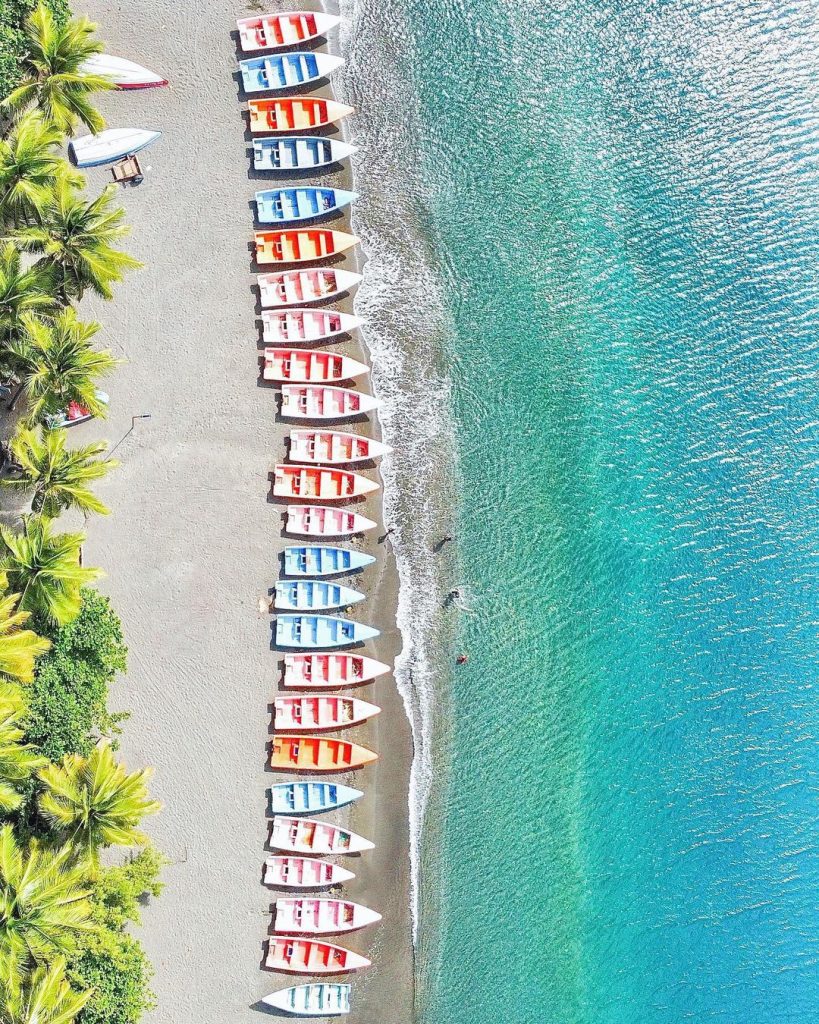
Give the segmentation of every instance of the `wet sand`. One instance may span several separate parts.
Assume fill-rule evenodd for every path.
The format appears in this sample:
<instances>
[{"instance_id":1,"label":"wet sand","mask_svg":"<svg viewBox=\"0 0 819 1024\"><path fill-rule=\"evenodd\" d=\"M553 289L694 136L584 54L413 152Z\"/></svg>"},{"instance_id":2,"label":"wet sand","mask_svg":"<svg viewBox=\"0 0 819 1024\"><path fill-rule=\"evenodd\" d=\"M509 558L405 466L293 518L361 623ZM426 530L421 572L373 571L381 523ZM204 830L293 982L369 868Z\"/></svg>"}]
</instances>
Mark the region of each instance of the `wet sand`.
<instances>
[{"instance_id":1,"label":"wet sand","mask_svg":"<svg viewBox=\"0 0 819 1024\"><path fill-rule=\"evenodd\" d=\"M171 88L103 96L100 104L111 126L158 127L163 139L141 155L145 184L119 191L134 232L127 248L146 263L146 270L130 275L111 303L87 302L85 314L102 320L101 341L126 361L106 386L112 398L109 421L75 428L73 440L107 437L123 464L99 489L114 514L91 524L85 558L110 572L103 585L123 620L130 649L130 669L113 694L115 705L133 710L121 743L127 762L156 766L154 790L166 808L148 829L170 859L164 895L146 908L141 934L156 969L157 1024L205 1024L259 1020L261 995L312 979L262 969L275 892L261 885L269 822L267 788L280 778L266 769L273 698L279 686L281 655L271 647L272 616L262 609L278 576L283 537L283 507L271 497L271 467L284 458L288 426L278 421L275 390L259 382L260 331L252 262L253 192L275 178L254 174L236 67L235 19L254 11L212 0L189 11L150 0L129 4L91 0L86 11L99 25L108 50L167 74ZM413 743L402 703L390 676L354 692L382 706L379 717L348 735L381 753L377 766L336 778L366 791L356 806L332 817L375 841L375 851L343 860L358 876L343 891L385 915L381 925L339 940L374 959L374 967L353 977L353 1020L407 1024L413 1016L413 976L409 890L407 791ZM401 642L395 626L397 578L377 499L354 507L379 522L379 528L353 543L377 555L378 563L350 581L369 595L353 617L379 626L383 636L367 652L392 662ZM327 346L366 358L356 337ZM349 172L338 168L320 181L348 188ZM111 179L109 169L89 173L91 187ZM342 217L322 223L348 231ZM355 257L332 265L355 268ZM353 309L350 296L335 307ZM355 430L379 429L362 421Z\"/></svg>"}]
</instances>

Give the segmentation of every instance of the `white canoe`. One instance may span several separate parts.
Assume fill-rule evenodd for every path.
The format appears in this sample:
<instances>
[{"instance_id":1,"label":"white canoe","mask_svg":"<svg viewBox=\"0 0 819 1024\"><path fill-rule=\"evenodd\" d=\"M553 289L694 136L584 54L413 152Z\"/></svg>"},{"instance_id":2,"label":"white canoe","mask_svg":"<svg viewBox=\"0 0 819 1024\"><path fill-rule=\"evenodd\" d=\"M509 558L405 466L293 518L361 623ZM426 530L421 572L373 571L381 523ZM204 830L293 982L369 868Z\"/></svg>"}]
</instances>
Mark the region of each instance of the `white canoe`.
<instances>
[{"instance_id":1,"label":"white canoe","mask_svg":"<svg viewBox=\"0 0 819 1024\"><path fill-rule=\"evenodd\" d=\"M333 983L313 983L293 987L278 991L262 998L262 1003L275 1009L298 1016L336 1016L350 1013L350 985Z\"/></svg>"},{"instance_id":2,"label":"white canoe","mask_svg":"<svg viewBox=\"0 0 819 1024\"><path fill-rule=\"evenodd\" d=\"M307 309L263 310L261 317L263 324L263 340L269 344L312 342L328 340L353 331L360 326L361 320L354 315L338 311L306 308Z\"/></svg>"},{"instance_id":3,"label":"white canoe","mask_svg":"<svg viewBox=\"0 0 819 1024\"><path fill-rule=\"evenodd\" d=\"M265 884L287 888L321 888L332 885L337 885L355 878L354 872L330 862L302 856L285 856L270 856L265 863Z\"/></svg>"},{"instance_id":4,"label":"white canoe","mask_svg":"<svg viewBox=\"0 0 819 1024\"><path fill-rule=\"evenodd\" d=\"M113 55L103 53L94 55L88 58L81 64L80 69L86 73L103 76L109 79L120 89L138 89L164 86L168 85L168 81L152 71L133 62Z\"/></svg>"},{"instance_id":5,"label":"white canoe","mask_svg":"<svg viewBox=\"0 0 819 1024\"><path fill-rule=\"evenodd\" d=\"M380 400L361 392L340 387L316 384L284 384L281 389L281 413L283 417L320 420L343 419L365 414L378 408L381 404Z\"/></svg>"},{"instance_id":6,"label":"white canoe","mask_svg":"<svg viewBox=\"0 0 819 1024\"><path fill-rule=\"evenodd\" d=\"M295 429L290 432L289 439L290 443L288 457L292 461L338 465L370 461L388 454L392 451L391 447L374 439L355 434L329 430Z\"/></svg>"},{"instance_id":7,"label":"white canoe","mask_svg":"<svg viewBox=\"0 0 819 1024\"><path fill-rule=\"evenodd\" d=\"M340 23L341 17L320 12L308 11L295 11L277 14L268 14L241 19L236 22L239 35L241 49L245 52L255 52L267 49L273 50L307 43L325 35Z\"/></svg>"},{"instance_id":8,"label":"white canoe","mask_svg":"<svg viewBox=\"0 0 819 1024\"><path fill-rule=\"evenodd\" d=\"M373 529L378 524L359 513L328 506L297 505L289 507L286 514L286 532L306 537L335 537L348 536Z\"/></svg>"},{"instance_id":9,"label":"white canoe","mask_svg":"<svg viewBox=\"0 0 819 1024\"><path fill-rule=\"evenodd\" d=\"M336 855L357 853L374 849L374 843L351 831L331 823L309 818L276 815L270 830L270 846L276 849L298 854L317 855Z\"/></svg>"},{"instance_id":10,"label":"white canoe","mask_svg":"<svg viewBox=\"0 0 819 1024\"><path fill-rule=\"evenodd\" d=\"M285 656L285 667L283 683L285 688L337 688L363 684L389 672L390 666L363 655L344 653L320 653L289 654Z\"/></svg>"},{"instance_id":11,"label":"white canoe","mask_svg":"<svg viewBox=\"0 0 819 1024\"><path fill-rule=\"evenodd\" d=\"M276 900L274 929L275 933L291 933L317 935L328 935L357 930L379 922L382 917L379 913L352 901L333 898L299 897L284 897Z\"/></svg>"},{"instance_id":12,"label":"white canoe","mask_svg":"<svg viewBox=\"0 0 819 1024\"><path fill-rule=\"evenodd\" d=\"M274 723L277 730L286 730L290 731L339 729L359 724L380 713L381 709L372 703L356 698L324 693L325 694L287 695L276 697L274 703Z\"/></svg>"},{"instance_id":13,"label":"white canoe","mask_svg":"<svg viewBox=\"0 0 819 1024\"><path fill-rule=\"evenodd\" d=\"M299 270L281 271L257 276L262 308L274 308L332 299L354 287L362 280L362 275L347 270L326 268L308 268Z\"/></svg>"},{"instance_id":14,"label":"white canoe","mask_svg":"<svg viewBox=\"0 0 819 1024\"><path fill-rule=\"evenodd\" d=\"M142 150L160 137L161 133L157 131L129 128L106 129L98 135L88 135L69 141L69 152L76 166L81 167L97 166L112 162L128 155Z\"/></svg>"}]
</instances>

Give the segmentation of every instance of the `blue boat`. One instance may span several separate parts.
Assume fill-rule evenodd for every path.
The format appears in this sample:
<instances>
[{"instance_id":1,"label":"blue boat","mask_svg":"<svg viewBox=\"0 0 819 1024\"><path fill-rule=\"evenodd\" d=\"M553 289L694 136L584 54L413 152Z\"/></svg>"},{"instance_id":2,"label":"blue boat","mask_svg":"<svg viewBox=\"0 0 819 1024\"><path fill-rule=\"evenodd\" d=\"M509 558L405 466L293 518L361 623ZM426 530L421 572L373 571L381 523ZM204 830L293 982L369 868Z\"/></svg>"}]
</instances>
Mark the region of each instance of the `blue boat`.
<instances>
[{"instance_id":1,"label":"blue boat","mask_svg":"<svg viewBox=\"0 0 819 1024\"><path fill-rule=\"evenodd\" d=\"M345 63L342 57L319 52L296 52L287 54L259 57L238 61L245 93L253 93L299 87L318 81L328 76Z\"/></svg>"},{"instance_id":2,"label":"blue boat","mask_svg":"<svg viewBox=\"0 0 819 1024\"><path fill-rule=\"evenodd\" d=\"M279 188L259 191L255 195L258 221L263 224L286 224L310 220L336 212L349 205L357 199L357 193L350 191L328 187L299 186Z\"/></svg>"},{"instance_id":3,"label":"blue boat","mask_svg":"<svg viewBox=\"0 0 819 1024\"><path fill-rule=\"evenodd\" d=\"M326 782L291 782L272 785L270 792L270 811L274 814L315 814L337 809L358 799L363 795L361 791L347 786Z\"/></svg>"},{"instance_id":4,"label":"blue boat","mask_svg":"<svg viewBox=\"0 0 819 1024\"><path fill-rule=\"evenodd\" d=\"M275 586L274 606L278 609L297 611L302 610L320 611L344 607L365 600L365 595L359 591L349 587L319 580L278 581Z\"/></svg>"},{"instance_id":5,"label":"blue boat","mask_svg":"<svg viewBox=\"0 0 819 1024\"><path fill-rule=\"evenodd\" d=\"M255 169L280 172L324 168L344 160L356 151L356 147L336 139L304 136L285 136L277 138L265 138L254 140L253 147L253 161Z\"/></svg>"},{"instance_id":6,"label":"blue boat","mask_svg":"<svg viewBox=\"0 0 819 1024\"><path fill-rule=\"evenodd\" d=\"M346 548L326 545L308 545L304 546L289 546L284 549L284 574L291 576L326 576L361 569L375 562L375 557L366 553Z\"/></svg>"},{"instance_id":7,"label":"blue boat","mask_svg":"<svg viewBox=\"0 0 819 1024\"><path fill-rule=\"evenodd\" d=\"M317 649L342 647L362 643L381 635L378 629L349 620L327 615L299 614L284 614L277 617L276 624L276 642L277 646L304 649Z\"/></svg>"}]
</instances>

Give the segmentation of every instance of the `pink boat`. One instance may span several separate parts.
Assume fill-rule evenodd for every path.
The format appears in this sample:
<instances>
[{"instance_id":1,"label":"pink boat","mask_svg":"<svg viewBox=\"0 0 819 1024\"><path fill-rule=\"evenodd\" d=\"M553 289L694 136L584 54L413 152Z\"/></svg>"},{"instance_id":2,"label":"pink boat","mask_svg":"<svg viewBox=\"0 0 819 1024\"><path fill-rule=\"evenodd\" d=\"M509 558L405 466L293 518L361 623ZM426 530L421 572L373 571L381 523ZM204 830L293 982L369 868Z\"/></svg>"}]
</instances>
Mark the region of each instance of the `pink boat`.
<instances>
[{"instance_id":1,"label":"pink boat","mask_svg":"<svg viewBox=\"0 0 819 1024\"><path fill-rule=\"evenodd\" d=\"M323 463L333 465L369 461L389 454L392 450L389 446L373 439L352 433L324 430L297 429L290 432L289 459L307 463Z\"/></svg>"},{"instance_id":2,"label":"pink boat","mask_svg":"<svg viewBox=\"0 0 819 1024\"><path fill-rule=\"evenodd\" d=\"M340 884L355 878L355 874L345 868L330 862L302 856L284 856L279 855L266 858L264 884L288 888L319 888Z\"/></svg>"},{"instance_id":3,"label":"pink boat","mask_svg":"<svg viewBox=\"0 0 819 1024\"><path fill-rule=\"evenodd\" d=\"M336 729L359 724L381 712L379 707L360 699L329 694L318 694L314 695L288 696L276 697L274 704L274 727L279 730L315 730Z\"/></svg>"},{"instance_id":4,"label":"pink boat","mask_svg":"<svg viewBox=\"0 0 819 1024\"><path fill-rule=\"evenodd\" d=\"M381 402L373 397L350 389L330 386L285 384L281 390L282 399L281 412L282 417L324 420L350 418L370 412L379 407Z\"/></svg>"},{"instance_id":5,"label":"pink boat","mask_svg":"<svg viewBox=\"0 0 819 1024\"><path fill-rule=\"evenodd\" d=\"M269 14L241 19L236 22L239 35L241 49L245 52L255 52L267 49L274 50L311 42L325 34L340 23L340 17L319 12L307 11L297 11L278 14Z\"/></svg>"},{"instance_id":6,"label":"pink boat","mask_svg":"<svg viewBox=\"0 0 819 1024\"><path fill-rule=\"evenodd\" d=\"M263 379L278 382L292 381L305 383L346 380L369 373L369 367L347 356L318 350L302 350L286 348L264 348L264 358Z\"/></svg>"},{"instance_id":7,"label":"pink boat","mask_svg":"<svg viewBox=\"0 0 819 1024\"><path fill-rule=\"evenodd\" d=\"M276 815L273 820L269 841L272 848L299 854L316 855L340 855L358 853L374 849L374 843L355 833L334 824L316 819Z\"/></svg>"},{"instance_id":8,"label":"pink boat","mask_svg":"<svg viewBox=\"0 0 819 1024\"><path fill-rule=\"evenodd\" d=\"M313 342L328 340L353 331L360 326L361 320L354 315L332 310L316 310L308 309L264 310L261 315L263 326L263 340L270 344Z\"/></svg>"},{"instance_id":9,"label":"pink boat","mask_svg":"<svg viewBox=\"0 0 819 1024\"><path fill-rule=\"evenodd\" d=\"M333 537L348 536L373 529L377 524L372 520L358 513L329 506L296 505L289 508L286 517L286 531L291 534L312 537Z\"/></svg>"},{"instance_id":10,"label":"pink boat","mask_svg":"<svg viewBox=\"0 0 819 1024\"><path fill-rule=\"evenodd\" d=\"M351 271L329 268L306 268L261 274L257 278L262 308L277 308L333 299L360 283L362 275Z\"/></svg>"},{"instance_id":11,"label":"pink boat","mask_svg":"<svg viewBox=\"0 0 819 1024\"><path fill-rule=\"evenodd\" d=\"M357 970L370 966L371 961L365 957L344 948L322 941L281 936L270 938L265 966L274 970L304 974L334 974Z\"/></svg>"},{"instance_id":12,"label":"pink boat","mask_svg":"<svg viewBox=\"0 0 819 1024\"><path fill-rule=\"evenodd\" d=\"M321 501L342 501L371 494L379 489L379 484L358 473L324 467L306 465L276 464L274 472L273 494L277 497L288 497L308 499L314 498Z\"/></svg>"},{"instance_id":13,"label":"pink boat","mask_svg":"<svg viewBox=\"0 0 819 1024\"><path fill-rule=\"evenodd\" d=\"M338 688L358 685L372 681L378 677L391 671L390 666L363 655L338 653L285 654L285 667L283 685L287 688Z\"/></svg>"},{"instance_id":14,"label":"pink boat","mask_svg":"<svg viewBox=\"0 0 819 1024\"><path fill-rule=\"evenodd\" d=\"M313 935L326 935L353 931L379 922L383 918L379 913L352 901L330 898L286 898L276 899L274 931L278 933L299 933Z\"/></svg>"}]
</instances>

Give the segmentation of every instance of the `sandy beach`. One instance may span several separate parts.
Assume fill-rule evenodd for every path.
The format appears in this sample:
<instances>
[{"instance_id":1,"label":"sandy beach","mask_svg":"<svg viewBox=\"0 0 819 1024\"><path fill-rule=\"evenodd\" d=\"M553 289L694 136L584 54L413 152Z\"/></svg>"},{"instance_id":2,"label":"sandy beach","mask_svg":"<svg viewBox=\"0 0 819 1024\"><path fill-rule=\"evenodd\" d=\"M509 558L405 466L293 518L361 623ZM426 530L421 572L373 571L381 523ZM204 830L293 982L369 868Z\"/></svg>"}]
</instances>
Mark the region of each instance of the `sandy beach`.
<instances>
[{"instance_id":1,"label":"sandy beach","mask_svg":"<svg viewBox=\"0 0 819 1024\"><path fill-rule=\"evenodd\" d=\"M91 524L85 558L110 573L102 584L123 620L130 651L130 670L115 692L115 705L132 710L121 745L129 764L156 766L154 791L166 808L149 830L169 859L165 894L146 908L142 936L156 969L157 1010L149 1018L158 1024L207 1024L258 1020L262 995L306 979L262 970L275 892L261 885L269 822L267 788L279 778L266 769L273 699L279 686L281 656L271 645L272 616L261 610L278 578L284 508L271 500L271 469L285 454L286 425L278 422L275 390L259 382L260 331L252 262L253 192L261 186L250 164L245 105L236 77L235 19L254 11L211 0L191 11L150 0L127 4L93 0L78 10L98 21L106 49L161 71L172 81L169 89L105 95L99 103L111 126L157 127L164 136L142 156L145 184L119 192L134 231L127 248L147 264L119 288L113 303L88 302L85 312L103 321L102 341L126 362L106 386L111 396L110 420L77 428L72 440L106 436L123 465L99 489L114 514ZM373 968L353 978L353 1021L407 1023L413 1015L413 974L409 893L407 791L412 742L404 708L390 676L358 692L382 706L382 715L349 735L381 753L377 766L336 779L366 791L353 810L335 816L377 844L373 852L344 861L357 875L345 893L385 915L382 924L343 943L373 958ZM401 642L394 623L398 577L382 525L358 545L378 556L376 565L351 582L369 595L354 617L379 626L383 634L368 652L392 662ZM362 358L360 339L351 338L332 347ZM379 500L355 507L382 523ZM322 182L348 187L349 174L323 174ZM108 169L88 175L92 188L110 179ZM341 216L326 225L350 230ZM353 309L349 297L337 308Z\"/></svg>"}]
</instances>

